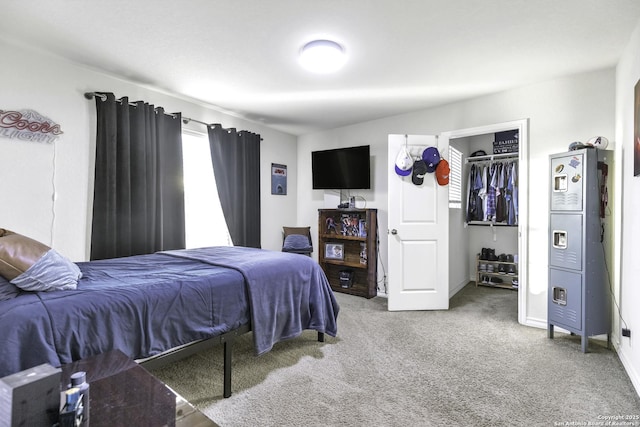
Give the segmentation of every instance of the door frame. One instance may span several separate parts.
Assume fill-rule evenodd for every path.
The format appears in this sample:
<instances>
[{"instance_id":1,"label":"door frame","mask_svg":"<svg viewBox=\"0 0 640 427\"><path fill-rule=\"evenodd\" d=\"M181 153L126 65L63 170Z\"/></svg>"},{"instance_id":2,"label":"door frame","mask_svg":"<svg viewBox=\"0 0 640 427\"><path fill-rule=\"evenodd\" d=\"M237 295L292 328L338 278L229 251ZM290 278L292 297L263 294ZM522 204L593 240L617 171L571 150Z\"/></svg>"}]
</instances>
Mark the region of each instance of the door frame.
<instances>
[{"instance_id":1,"label":"door frame","mask_svg":"<svg viewBox=\"0 0 640 427\"><path fill-rule=\"evenodd\" d=\"M528 324L527 317L528 275L528 219L529 185L528 181L529 173L529 119L522 119L512 121L465 129L442 132L439 138L445 138L448 144L451 139L463 138L517 129L519 133L518 170L518 253L519 258L518 269L518 322L523 325L538 326L537 324Z\"/></svg>"}]
</instances>

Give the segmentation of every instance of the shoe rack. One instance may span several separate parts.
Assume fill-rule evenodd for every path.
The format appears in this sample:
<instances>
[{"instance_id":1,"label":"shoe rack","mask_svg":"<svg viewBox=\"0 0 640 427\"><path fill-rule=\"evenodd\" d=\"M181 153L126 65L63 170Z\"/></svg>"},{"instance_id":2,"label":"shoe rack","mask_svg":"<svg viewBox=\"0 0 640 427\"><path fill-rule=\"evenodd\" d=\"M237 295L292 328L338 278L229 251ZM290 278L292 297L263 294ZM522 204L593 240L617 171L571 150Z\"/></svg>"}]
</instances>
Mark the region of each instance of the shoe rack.
<instances>
[{"instance_id":1,"label":"shoe rack","mask_svg":"<svg viewBox=\"0 0 640 427\"><path fill-rule=\"evenodd\" d=\"M482 248L482 252L476 256L476 286L484 286L508 289L518 290L518 270L517 257L512 254L505 254L495 255L495 249L487 248Z\"/></svg>"}]
</instances>

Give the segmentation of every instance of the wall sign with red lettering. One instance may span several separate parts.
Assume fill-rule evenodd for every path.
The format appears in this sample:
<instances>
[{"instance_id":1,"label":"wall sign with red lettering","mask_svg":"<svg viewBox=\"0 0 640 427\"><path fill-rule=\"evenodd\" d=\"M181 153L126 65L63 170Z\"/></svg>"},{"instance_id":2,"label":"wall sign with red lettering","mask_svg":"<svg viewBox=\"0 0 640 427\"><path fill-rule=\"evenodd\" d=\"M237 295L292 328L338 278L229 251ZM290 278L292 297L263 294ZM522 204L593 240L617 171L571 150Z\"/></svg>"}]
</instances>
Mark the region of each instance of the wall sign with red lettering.
<instances>
[{"instance_id":1,"label":"wall sign with red lettering","mask_svg":"<svg viewBox=\"0 0 640 427\"><path fill-rule=\"evenodd\" d=\"M18 111L14 110L0 110L0 137L38 142L51 143L58 139L63 132L60 128L59 124L33 110L26 109Z\"/></svg>"}]
</instances>

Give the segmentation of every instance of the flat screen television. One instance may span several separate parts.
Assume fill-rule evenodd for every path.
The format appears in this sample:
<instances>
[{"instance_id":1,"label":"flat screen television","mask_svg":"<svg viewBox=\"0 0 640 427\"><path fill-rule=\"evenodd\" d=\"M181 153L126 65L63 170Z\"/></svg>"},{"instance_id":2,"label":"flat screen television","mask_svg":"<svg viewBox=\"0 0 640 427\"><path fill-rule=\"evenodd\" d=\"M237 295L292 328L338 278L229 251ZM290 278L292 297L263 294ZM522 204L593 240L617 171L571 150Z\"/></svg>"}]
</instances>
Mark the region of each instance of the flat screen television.
<instances>
[{"instance_id":1,"label":"flat screen television","mask_svg":"<svg viewBox=\"0 0 640 427\"><path fill-rule=\"evenodd\" d=\"M370 189L370 145L359 146L318 151L312 151L312 183L313 189L332 189L336 190L347 189Z\"/></svg>"}]
</instances>

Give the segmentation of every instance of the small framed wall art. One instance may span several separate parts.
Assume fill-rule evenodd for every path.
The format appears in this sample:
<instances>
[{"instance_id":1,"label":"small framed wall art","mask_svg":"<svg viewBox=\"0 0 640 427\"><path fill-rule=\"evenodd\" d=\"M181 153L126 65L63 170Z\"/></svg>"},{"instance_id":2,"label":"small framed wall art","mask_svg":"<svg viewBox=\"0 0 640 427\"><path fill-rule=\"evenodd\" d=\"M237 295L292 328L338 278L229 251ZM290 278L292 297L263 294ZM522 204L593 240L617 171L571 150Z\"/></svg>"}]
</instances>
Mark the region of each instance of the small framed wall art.
<instances>
[{"instance_id":1,"label":"small framed wall art","mask_svg":"<svg viewBox=\"0 0 640 427\"><path fill-rule=\"evenodd\" d=\"M272 163L271 168L272 173L271 176L271 194L276 195L287 195L287 166L282 164L278 164Z\"/></svg>"}]
</instances>

